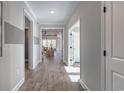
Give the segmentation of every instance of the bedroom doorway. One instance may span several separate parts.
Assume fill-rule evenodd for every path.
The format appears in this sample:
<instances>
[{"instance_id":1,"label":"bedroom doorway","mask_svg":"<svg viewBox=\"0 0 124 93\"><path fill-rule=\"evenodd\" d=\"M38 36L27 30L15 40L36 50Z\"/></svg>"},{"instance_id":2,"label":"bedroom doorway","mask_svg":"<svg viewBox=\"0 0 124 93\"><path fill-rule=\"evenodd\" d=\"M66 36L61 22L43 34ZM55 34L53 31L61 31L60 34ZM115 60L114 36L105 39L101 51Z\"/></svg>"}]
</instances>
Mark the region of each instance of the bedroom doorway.
<instances>
[{"instance_id":1,"label":"bedroom doorway","mask_svg":"<svg viewBox=\"0 0 124 93\"><path fill-rule=\"evenodd\" d=\"M33 65L32 62L33 64L32 58L33 54L32 56L33 52L33 45L32 36L33 24L31 19L28 15L27 11L25 9L24 11L24 43L25 41L24 46L24 55L25 53L24 60L24 66L25 80L29 77L29 72L33 69Z\"/></svg>"},{"instance_id":2,"label":"bedroom doorway","mask_svg":"<svg viewBox=\"0 0 124 93\"><path fill-rule=\"evenodd\" d=\"M69 75L70 78L72 82L78 82L80 78L80 21L78 21L69 29L68 38L69 42L68 43L68 63L69 61L68 66L65 67L66 70Z\"/></svg>"},{"instance_id":3,"label":"bedroom doorway","mask_svg":"<svg viewBox=\"0 0 124 93\"><path fill-rule=\"evenodd\" d=\"M68 50L69 55L67 56L69 56L68 60L69 64L67 65L72 66L80 66L80 21L77 21L71 28L69 31L68 40L69 38L69 44L68 48L69 52Z\"/></svg>"}]
</instances>

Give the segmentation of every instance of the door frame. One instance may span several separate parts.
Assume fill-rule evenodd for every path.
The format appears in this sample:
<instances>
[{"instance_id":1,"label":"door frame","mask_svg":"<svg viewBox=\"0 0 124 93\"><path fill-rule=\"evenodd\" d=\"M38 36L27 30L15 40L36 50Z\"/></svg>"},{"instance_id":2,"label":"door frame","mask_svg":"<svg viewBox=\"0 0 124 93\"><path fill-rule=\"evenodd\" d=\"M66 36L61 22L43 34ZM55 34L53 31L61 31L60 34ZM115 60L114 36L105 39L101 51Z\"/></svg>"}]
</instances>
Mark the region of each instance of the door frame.
<instances>
[{"instance_id":1,"label":"door frame","mask_svg":"<svg viewBox=\"0 0 124 93\"><path fill-rule=\"evenodd\" d=\"M119 66L119 65L118 63L120 62L116 62L117 64L113 64L116 63L114 62L113 61L111 58L121 60L121 56L120 59L118 59L120 57L119 56L114 56L113 53L114 50L112 50L112 45L113 47L112 40L115 39L111 37L113 37L113 34L111 33L115 33L113 31L113 26L112 24L114 23L112 23L114 19L112 19L113 15L113 12L111 11L115 11L113 9L113 3L112 5L113 1L106 1L105 3L105 7L106 7L108 11L106 11L104 18L105 18L104 25L105 39L106 43L105 41L105 46L107 47L105 47L107 51L107 55L108 54L105 60L105 64L106 66L105 71L106 71L105 75L106 73L106 77L105 84L106 82L105 86L105 90L110 91L114 90L113 83L114 85L113 81L113 79L114 81L113 76L114 71L116 75L116 72L119 77L120 75L118 74L122 74L123 75L122 73L117 71L114 66L116 65L117 67L121 67L120 69L124 67ZM111 64L112 63L112 67L109 67ZM111 80L112 80L111 82L107 82ZM118 57L117 59L116 57L117 57ZM121 69L120 71L122 71Z\"/></svg>"},{"instance_id":2,"label":"door frame","mask_svg":"<svg viewBox=\"0 0 124 93\"><path fill-rule=\"evenodd\" d=\"M72 30L77 22L79 22L79 35L80 37L79 38L81 40L81 34L80 34L80 31L81 31L81 21L79 17L77 20L72 24L72 26L69 28L69 30L68 30L68 44L69 44L70 41L69 42L70 32L72 32ZM69 51L70 51L70 46L68 45L68 62L67 65L69 65L69 61L71 60L69 58L70 56L69 56L70 54L69 54ZM80 46L79 46L81 50L81 41L79 42L80 43ZM79 55L81 56L80 54ZM81 62L81 59L80 62ZM81 53L81 52L80 52Z\"/></svg>"},{"instance_id":3,"label":"door frame","mask_svg":"<svg viewBox=\"0 0 124 93\"><path fill-rule=\"evenodd\" d=\"M29 58L29 69L33 69L33 23L32 19L30 15L26 9L24 9L23 11L23 15L24 19L23 17L24 23L24 32L25 30L25 17L26 17L30 20L31 24L31 27L29 28L31 28L29 32L29 43L30 41L29 46L29 52L28 50ZM25 43L24 45L24 56L25 54ZM25 61L24 62L24 68L25 70ZM24 36L24 41L25 39L25 38ZM25 36L25 34L23 35ZM25 58L23 59L25 60ZM25 72L26 71L24 71L24 72Z\"/></svg>"},{"instance_id":4,"label":"door frame","mask_svg":"<svg viewBox=\"0 0 124 93\"><path fill-rule=\"evenodd\" d=\"M43 41L42 36L42 28L40 26L39 30L40 30L39 34L40 36L40 40L39 38L40 46L39 44L40 50L39 48L40 52L40 62L43 62L42 51L43 51L42 48L42 39Z\"/></svg>"},{"instance_id":5,"label":"door frame","mask_svg":"<svg viewBox=\"0 0 124 93\"><path fill-rule=\"evenodd\" d=\"M43 41L42 43L43 38L41 38L42 34L42 29L63 29L61 34L62 38L62 43L61 41L62 45L62 62L64 62L64 44L65 46L64 39L64 34L65 28L62 26L50 26L44 25L40 27L40 59L42 60L43 59L42 54L42 50L43 52L42 47Z\"/></svg>"},{"instance_id":6,"label":"door frame","mask_svg":"<svg viewBox=\"0 0 124 93\"><path fill-rule=\"evenodd\" d=\"M106 50L105 44L106 46L105 42L106 44L105 37L105 14L103 8L104 10L105 5L105 1L101 1L101 90L104 91L106 90L106 57L103 55L104 51L105 50Z\"/></svg>"},{"instance_id":7,"label":"door frame","mask_svg":"<svg viewBox=\"0 0 124 93\"><path fill-rule=\"evenodd\" d=\"M0 1L1 5L1 24L0 22L1 28L1 54L0 59L3 59L4 55L4 3L6 2Z\"/></svg>"}]
</instances>

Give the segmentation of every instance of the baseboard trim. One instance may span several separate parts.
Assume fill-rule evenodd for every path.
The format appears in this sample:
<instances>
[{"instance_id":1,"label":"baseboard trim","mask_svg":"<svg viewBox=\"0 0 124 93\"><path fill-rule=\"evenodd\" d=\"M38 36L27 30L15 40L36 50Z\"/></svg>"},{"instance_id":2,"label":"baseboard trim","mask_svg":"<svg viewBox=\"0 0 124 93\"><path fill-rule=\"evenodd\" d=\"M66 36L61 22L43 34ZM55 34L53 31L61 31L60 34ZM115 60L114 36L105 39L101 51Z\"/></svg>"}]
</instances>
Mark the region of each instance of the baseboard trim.
<instances>
[{"instance_id":1,"label":"baseboard trim","mask_svg":"<svg viewBox=\"0 0 124 93\"><path fill-rule=\"evenodd\" d=\"M21 87L24 82L24 78L21 80L20 81L11 91L18 91L20 87Z\"/></svg>"},{"instance_id":2,"label":"baseboard trim","mask_svg":"<svg viewBox=\"0 0 124 93\"><path fill-rule=\"evenodd\" d=\"M61 61L67 66L68 66L68 64L66 60Z\"/></svg>"},{"instance_id":3,"label":"baseboard trim","mask_svg":"<svg viewBox=\"0 0 124 93\"><path fill-rule=\"evenodd\" d=\"M80 79L79 82L82 87L85 91L91 91L88 87L83 81L83 80Z\"/></svg>"},{"instance_id":4,"label":"baseboard trim","mask_svg":"<svg viewBox=\"0 0 124 93\"><path fill-rule=\"evenodd\" d=\"M35 69L41 61L42 60L38 60L37 63L34 68Z\"/></svg>"}]
</instances>

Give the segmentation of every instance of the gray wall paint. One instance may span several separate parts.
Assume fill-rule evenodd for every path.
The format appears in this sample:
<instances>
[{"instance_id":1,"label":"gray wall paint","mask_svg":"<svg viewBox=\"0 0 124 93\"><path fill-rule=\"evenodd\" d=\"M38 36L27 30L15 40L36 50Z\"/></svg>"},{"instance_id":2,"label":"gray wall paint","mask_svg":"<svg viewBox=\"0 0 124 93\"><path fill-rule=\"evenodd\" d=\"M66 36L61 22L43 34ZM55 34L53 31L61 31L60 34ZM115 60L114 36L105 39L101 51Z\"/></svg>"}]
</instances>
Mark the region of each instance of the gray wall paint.
<instances>
[{"instance_id":1,"label":"gray wall paint","mask_svg":"<svg viewBox=\"0 0 124 93\"><path fill-rule=\"evenodd\" d=\"M63 44L64 42L63 49L64 47L63 56L63 60L68 66L68 31L67 26L63 27L65 28L63 32Z\"/></svg>"},{"instance_id":2,"label":"gray wall paint","mask_svg":"<svg viewBox=\"0 0 124 93\"><path fill-rule=\"evenodd\" d=\"M4 28L5 26L4 30L5 29L4 35L4 39L6 44L24 44L24 31L23 31L20 29L6 22L4 22Z\"/></svg>"},{"instance_id":3,"label":"gray wall paint","mask_svg":"<svg viewBox=\"0 0 124 93\"><path fill-rule=\"evenodd\" d=\"M101 90L101 2L87 1L81 1L77 9L73 15L72 16L68 24L68 29L80 18L81 25L80 29L82 30L80 32L81 36L80 40L81 42L81 57L80 55L81 61L81 79L85 82L89 89L91 89L93 91Z\"/></svg>"},{"instance_id":4,"label":"gray wall paint","mask_svg":"<svg viewBox=\"0 0 124 93\"><path fill-rule=\"evenodd\" d=\"M34 37L34 44L39 45L40 43L40 41L38 37Z\"/></svg>"}]
</instances>

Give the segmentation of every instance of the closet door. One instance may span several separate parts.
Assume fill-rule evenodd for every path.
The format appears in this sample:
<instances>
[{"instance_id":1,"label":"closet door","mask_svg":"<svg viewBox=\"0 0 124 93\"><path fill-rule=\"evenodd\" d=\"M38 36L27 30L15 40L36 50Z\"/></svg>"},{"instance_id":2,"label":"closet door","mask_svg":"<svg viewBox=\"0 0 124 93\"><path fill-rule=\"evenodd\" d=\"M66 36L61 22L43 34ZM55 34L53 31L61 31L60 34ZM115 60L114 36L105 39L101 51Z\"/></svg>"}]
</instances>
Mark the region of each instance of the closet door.
<instances>
[{"instance_id":1,"label":"closet door","mask_svg":"<svg viewBox=\"0 0 124 93\"><path fill-rule=\"evenodd\" d=\"M106 61L106 90L113 90L115 91L124 90L124 1L119 1L115 2L106 2L107 11L105 15L105 19L106 23L105 22L106 38L106 48L107 52Z\"/></svg>"}]
</instances>

